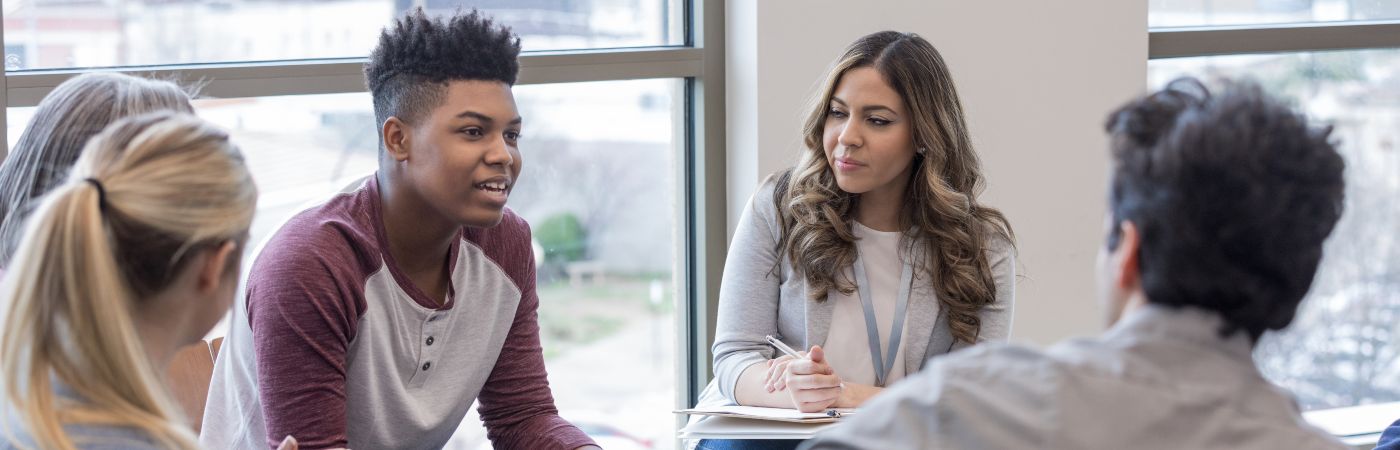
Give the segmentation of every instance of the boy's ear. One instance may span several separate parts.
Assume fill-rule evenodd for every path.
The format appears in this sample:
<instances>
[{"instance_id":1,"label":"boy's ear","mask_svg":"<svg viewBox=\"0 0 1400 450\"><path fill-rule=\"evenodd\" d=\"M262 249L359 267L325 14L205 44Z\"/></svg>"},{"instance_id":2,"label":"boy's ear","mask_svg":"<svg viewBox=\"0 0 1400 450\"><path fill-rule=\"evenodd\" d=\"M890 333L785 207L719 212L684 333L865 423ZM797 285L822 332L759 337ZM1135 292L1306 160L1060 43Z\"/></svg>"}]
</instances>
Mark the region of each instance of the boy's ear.
<instances>
[{"instance_id":1,"label":"boy's ear","mask_svg":"<svg viewBox=\"0 0 1400 450\"><path fill-rule=\"evenodd\" d=\"M1139 271L1139 255L1141 243L1141 237L1135 223L1125 220L1119 224L1121 236L1118 248L1114 250L1115 262L1118 276L1115 282L1119 288L1129 291L1138 288L1141 281L1141 275Z\"/></svg>"},{"instance_id":2,"label":"boy's ear","mask_svg":"<svg viewBox=\"0 0 1400 450\"><path fill-rule=\"evenodd\" d=\"M382 126L382 133L384 141L384 147L389 156L396 161L406 161L409 157L409 147L408 143L410 135L407 124L395 116L387 119Z\"/></svg>"}]
</instances>

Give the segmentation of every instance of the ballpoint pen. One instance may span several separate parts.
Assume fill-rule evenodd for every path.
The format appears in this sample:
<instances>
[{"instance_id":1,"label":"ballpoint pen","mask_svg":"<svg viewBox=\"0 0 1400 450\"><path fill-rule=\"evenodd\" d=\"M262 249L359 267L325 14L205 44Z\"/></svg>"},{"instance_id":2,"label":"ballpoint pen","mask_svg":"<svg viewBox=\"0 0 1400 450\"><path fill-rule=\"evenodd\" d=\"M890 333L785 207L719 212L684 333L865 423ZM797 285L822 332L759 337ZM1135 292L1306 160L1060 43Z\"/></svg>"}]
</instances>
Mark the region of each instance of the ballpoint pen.
<instances>
[{"instance_id":1,"label":"ballpoint pen","mask_svg":"<svg viewBox=\"0 0 1400 450\"><path fill-rule=\"evenodd\" d=\"M784 354L797 358L802 358L802 356L796 351L781 341L771 335L766 335L765 340Z\"/></svg>"},{"instance_id":2,"label":"ballpoint pen","mask_svg":"<svg viewBox=\"0 0 1400 450\"><path fill-rule=\"evenodd\" d=\"M781 352L789 356L800 359L805 357L800 355L793 349L781 341L771 335L766 335L765 339L768 343L776 348ZM832 410L828 410L826 414L830 417L834 417L839 418L842 414L838 411ZM837 385L843 394L844 393L845 387L843 381Z\"/></svg>"}]
</instances>

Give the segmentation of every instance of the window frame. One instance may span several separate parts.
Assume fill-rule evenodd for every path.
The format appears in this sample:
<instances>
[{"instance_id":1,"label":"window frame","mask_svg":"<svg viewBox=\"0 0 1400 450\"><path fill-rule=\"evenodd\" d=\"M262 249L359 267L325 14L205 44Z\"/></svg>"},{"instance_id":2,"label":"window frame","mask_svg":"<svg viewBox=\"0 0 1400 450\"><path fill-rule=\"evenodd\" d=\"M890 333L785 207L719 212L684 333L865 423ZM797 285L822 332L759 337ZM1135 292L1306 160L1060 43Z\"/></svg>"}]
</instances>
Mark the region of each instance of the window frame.
<instances>
[{"instance_id":1,"label":"window frame","mask_svg":"<svg viewBox=\"0 0 1400 450\"><path fill-rule=\"evenodd\" d=\"M1183 27L1148 27L1148 60L1179 58L1354 50L1400 50L1400 19L1392 20L1354 21ZM1309 411L1303 414L1307 419L1355 448L1369 448L1375 446L1381 434L1396 417L1379 413L1400 411L1400 402L1395 402ZM1348 419L1340 423L1351 422L1350 426L1338 427L1332 417L1342 417ZM1365 424L1354 423L1357 418L1366 418Z\"/></svg>"},{"instance_id":2,"label":"window frame","mask_svg":"<svg viewBox=\"0 0 1400 450\"><path fill-rule=\"evenodd\" d=\"M718 0L680 0L684 41L683 45L629 48L522 52L520 85L664 78L683 78L684 88L679 152L677 215L684 236L677 240L678 323L677 406L692 406L711 375L709 344L714 329L719 283L727 247L725 160L725 2ZM7 107L34 106L57 85L74 76L91 71L115 72L203 84L202 93L214 97L245 97L366 92L362 70L366 57L258 62L198 64L81 69L57 69L8 72L0 79L0 92ZM1400 48L1400 20L1148 28L1148 59L1271 53ZM2 11L0 11L0 45L4 44ZM6 142L6 127L0 127L0 142ZM8 112L0 108L0 123ZM0 159L9 152L0 148Z\"/></svg>"},{"instance_id":3,"label":"window frame","mask_svg":"<svg viewBox=\"0 0 1400 450\"><path fill-rule=\"evenodd\" d=\"M1282 53L1400 48L1400 20L1325 22L1290 24L1149 28L1149 59L1271 53Z\"/></svg>"},{"instance_id":4,"label":"window frame","mask_svg":"<svg viewBox=\"0 0 1400 450\"><path fill-rule=\"evenodd\" d=\"M676 207L677 229L685 234L675 239L677 309L676 409L693 406L710 376L709 340L713 330L720 276L727 247L725 160L725 6L723 0L663 0L680 6L679 16L664 19L680 23L683 44L664 46L522 52L518 85L674 78L683 79L683 99L674 106L680 145L675 147L677 191ZM0 94L6 107L32 107L62 82L86 72L112 72L164 79L201 86L201 95L220 98L302 95L367 92L362 69L367 57L94 68L41 69L6 72L0 79ZM0 46L4 45L3 11L0 11ZM0 127L0 142L7 142L7 127ZM0 109L0 124L7 120L7 109ZM0 160L8 154L8 145L0 148Z\"/></svg>"}]
</instances>

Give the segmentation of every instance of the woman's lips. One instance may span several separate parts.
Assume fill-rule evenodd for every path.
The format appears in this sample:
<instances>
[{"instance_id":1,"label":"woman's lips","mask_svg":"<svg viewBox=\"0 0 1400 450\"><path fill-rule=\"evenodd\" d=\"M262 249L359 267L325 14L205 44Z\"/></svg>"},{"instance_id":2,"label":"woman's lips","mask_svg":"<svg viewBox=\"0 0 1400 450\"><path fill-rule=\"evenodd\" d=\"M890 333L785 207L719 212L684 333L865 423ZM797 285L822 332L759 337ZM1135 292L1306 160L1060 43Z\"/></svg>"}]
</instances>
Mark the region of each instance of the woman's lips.
<instances>
[{"instance_id":1,"label":"woman's lips","mask_svg":"<svg viewBox=\"0 0 1400 450\"><path fill-rule=\"evenodd\" d=\"M855 160L847 158L837 158L835 161L836 169L843 171L851 171L856 170L865 166L865 164Z\"/></svg>"}]
</instances>

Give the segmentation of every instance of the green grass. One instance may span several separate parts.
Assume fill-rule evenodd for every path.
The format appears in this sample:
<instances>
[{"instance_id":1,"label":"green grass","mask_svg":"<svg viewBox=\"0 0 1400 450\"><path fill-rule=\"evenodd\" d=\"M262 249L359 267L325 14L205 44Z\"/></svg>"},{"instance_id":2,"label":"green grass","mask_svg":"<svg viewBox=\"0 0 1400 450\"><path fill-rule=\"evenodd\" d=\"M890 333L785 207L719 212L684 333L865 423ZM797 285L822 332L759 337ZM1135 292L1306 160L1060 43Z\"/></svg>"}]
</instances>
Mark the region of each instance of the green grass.
<instances>
[{"instance_id":1,"label":"green grass","mask_svg":"<svg viewBox=\"0 0 1400 450\"><path fill-rule=\"evenodd\" d=\"M545 358L550 359L577 347L586 345L611 336L633 322L671 313L675 309L673 293L668 279L656 276L631 276L609 275L603 284L586 283L572 288L566 280L538 286L538 294L540 298L539 321ZM650 299L651 281L657 279L662 281L660 302L653 304Z\"/></svg>"}]
</instances>

